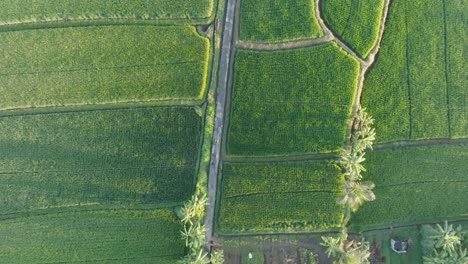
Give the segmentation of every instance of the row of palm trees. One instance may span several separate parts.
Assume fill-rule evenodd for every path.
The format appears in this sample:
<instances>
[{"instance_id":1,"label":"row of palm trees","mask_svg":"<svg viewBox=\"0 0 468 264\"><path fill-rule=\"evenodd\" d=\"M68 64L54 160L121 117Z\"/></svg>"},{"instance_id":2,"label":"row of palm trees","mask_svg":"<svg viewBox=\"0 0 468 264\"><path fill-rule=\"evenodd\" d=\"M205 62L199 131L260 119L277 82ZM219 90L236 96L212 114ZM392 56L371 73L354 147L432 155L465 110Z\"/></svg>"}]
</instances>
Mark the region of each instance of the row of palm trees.
<instances>
[{"instance_id":1,"label":"row of palm trees","mask_svg":"<svg viewBox=\"0 0 468 264\"><path fill-rule=\"evenodd\" d=\"M375 131L372 127L374 119L366 113L365 109L361 107L355 117L354 120L353 132L351 136L350 146L341 150L340 153L338 164L343 171L344 179L342 185L343 194L338 198L337 203L345 207L345 212L343 220L341 236L337 238L331 237L322 237L323 242L320 244L327 248L326 253L335 259L334 263L343 264L364 264L369 263L368 259L370 255L368 242L364 241L349 240L346 227L351 217L351 213L356 211L364 202L375 200L375 195L372 190L376 186L371 182L366 182L362 181L362 172L366 171L362 163L365 161L365 151L372 148L375 137Z\"/></svg>"}]
</instances>

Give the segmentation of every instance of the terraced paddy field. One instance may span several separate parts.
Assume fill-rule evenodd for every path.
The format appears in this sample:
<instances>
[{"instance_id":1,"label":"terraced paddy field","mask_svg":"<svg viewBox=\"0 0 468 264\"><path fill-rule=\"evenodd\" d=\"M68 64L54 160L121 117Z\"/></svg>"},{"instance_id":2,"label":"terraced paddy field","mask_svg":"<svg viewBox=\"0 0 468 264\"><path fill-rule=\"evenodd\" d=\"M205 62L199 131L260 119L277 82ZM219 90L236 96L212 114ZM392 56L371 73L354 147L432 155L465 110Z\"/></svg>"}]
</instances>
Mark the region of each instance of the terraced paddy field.
<instances>
[{"instance_id":1,"label":"terraced paddy field","mask_svg":"<svg viewBox=\"0 0 468 264\"><path fill-rule=\"evenodd\" d=\"M301 39L314 38L318 37L322 35L322 31L317 21L315 14L313 1L305 0L286 1L278 0L267 1L259 0L242 0L240 4L240 40L267 42L275 42Z\"/></svg>"},{"instance_id":2,"label":"terraced paddy field","mask_svg":"<svg viewBox=\"0 0 468 264\"><path fill-rule=\"evenodd\" d=\"M466 69L463 51L465 46L464 39L466 32L464 25L464 6L461 0L428 1L422 0L413 1L395 0L391 4L381 48L374 66L366 77L362 98L362 103L376 119L376 128L379 142L434 138L462 138L468 136L468 104L466 100L468 93L466 86Z\"/></svg>"},{"instance_id":3,"label":"terraced paddy field","mask_svg":"<svg viewBox=\"0 0 468 264\"><path fill-rule=\"evenodd\" d=\"M5 109L68 105L101 104L182 99L189 100L203 100L205 94L210 48L209 39L199 36L194 27L188 26L146 26L124 25L122 26L77 27L1 32L0 33L0 109Z\"/></svg>"},{"instance_id":4,"label":"terraced paddy field","mask_svg":"<svg viewBox=\"0 0 468 264\"><path fill-rule=\"evenodd\" d=\"M207 18L211 16L213 10L214 0L157 0L151 1L143 0L121 1L81 0L80 1L68 0L55 1L51 0L9 0L2 2L2 7L0 10L0 25L38 22L53 21L87 20L94 19L107 19L111 18L126 19L188 19Z\"/></svg>"},{"instance_id":5,"label":"terraced paddy field","mask_svg":"<svg viewBox=\"0 0 468 264\"><path fill-rule=\"evenodd\" d=\"M359 229L365 229L395 225L414 224L428 222L440 222L446 219L468 218L468 206L466 202L466 195L468 191L468 167L467 163L468 157L468 144L451 146L446 145L436 146L400 148L393 150L379 150L368 153L366 164L367 171L363 178L374 182L376 186L374 190L377 197L375 201L366 203L351 217L351 227Z\"/></svg>"},{"instance_id":6,"label":"terraced paddy field","mask_svg":"<svg viewBox=\"0 0 468 264\"><path fill-rule=\"evenodd\" d=\"M327 44L313 47L283 51L261 52L245 50L238 50L235 57L233 84L233 89L231 97L231 111L227 136L227 154L232 155L271 155L335 151L344 144L346 131L350 116L357 83L359 68L358 63L334 44Z\"/></svg>"},{"instance_id":7,"label":"terraced paddy field","mask_svg":"<svg viewBox=\"0 0 468 264\"><path fill-rule=\"evenodd\" d=\"M320 2L321 13L325 22L335 34L354 50L363 58L365 58L376 44L377 43L380 24L383 12L384 0L324 0Z\"/></svg>"},{"instance_id":8,"label":"terraced paddy field","mask_svg":"<svg viewBox=\"0 0 468 264\"><path fill-rule=\"evenodd\" d=\"M341 186L342 179L338 169L328 160L321 160L317 161L297 162L253 163L223 163L223 179L221 185L221 201L217 225L222 233L242 233L284 231L294 231L336 229L340 226L343 215L343 209L336 202Z\"/></svg>"},{"instance_id":9,"label":"terraced paddy field","mask_svg":"<svg viewBox=\"0 0 468 264\"><path fill-rule=\"evenodd\" d=\"M0 220L0 258L3 263L67 263L80 262L103 263L149 263L174 264L184 253L184 241L178 238L182 225L171 209L95 209L91 207L86 210L81 210L74 208L65 208L59 212L52 212L4 220Z\"/></svg>"}]
</instances>

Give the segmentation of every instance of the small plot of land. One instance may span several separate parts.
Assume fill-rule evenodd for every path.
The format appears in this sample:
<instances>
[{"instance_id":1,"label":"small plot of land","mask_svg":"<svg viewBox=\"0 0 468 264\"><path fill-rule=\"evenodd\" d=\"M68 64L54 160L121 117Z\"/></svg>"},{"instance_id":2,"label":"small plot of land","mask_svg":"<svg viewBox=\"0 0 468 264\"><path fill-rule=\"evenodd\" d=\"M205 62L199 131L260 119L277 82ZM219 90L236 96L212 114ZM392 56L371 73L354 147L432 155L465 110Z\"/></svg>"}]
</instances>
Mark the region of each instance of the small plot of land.
<instances>
[{"instance_id":1,"label":"small plot of land","mask_svg":"<svg viewBox=\"0 0 468 264\"><path fill-rule=\"evenodd\" d=\"M242 0L240 14L240 40L254 41L271 42L312 38L316 38L322 35L321 29L315 17L314 4L312 0L297 0L293 1L275 0L268 1L260 0Z\"/></svg>"},{"instance_id":2,"label":"small plot of land","mask_svg":"<svg viewBox=\"0 0 468 264\"><path fill-rule=\"evenodd\" d=\"M83 203L132 203L181 202L190 197L192 191L197 159L199 153L201 136L201 119L192 108L159 107L98 111L75 112L4 117L0 117L0 186L5 186L0 195L0 212L11 212L30 209L72 205Z\"/></svg>"},{"instance_id":3,"label":"small plot of land","mask_svg":"<svg viewBox=\"0 0 468 264\"><path fill-rule=\"evenodd\" d=\"M0 109L89 104L102 104L120 102L150 101L166 99L202 99L204 95L206 79L208 69L209 41L196 33L193 26L107 26L103 27L64 28L0 32L0 95Z\"/></svg>"},{"instance_id":4,"label":"small plot of land","mask_svg":"<svg viewBox=\"0 0 468 264\"><path fill-rule=\"evenodd\" d=\"M173 264L184 255L184 243L182 239L177 239L182 228L180 222L172 211L167 209L158 209L136 210L127 209L111 210L98 210L76 211L72 208L63 210L59 213L32 216L2 221L0 227L0 258L3 263L70 263L80 262L119 263L148 263Z\"/></svg>"},{"instance_id":5,"label":"small plot of land","mask_svg":"<svg viewBox=\"0 0 468 264\"><path fill-rule=\"evenodd\" d=\"M223 169L222 193L218 221L218 226L223 233L231 233L281 231L321 230L339 228L343 214L342 208L335 203L339 194L341 179L338 169L332 165L330 160L322 160L306 162L263 163L253 164L225 163Z\"/></svg>"},{"instance_id":6,"label":"small plot of land","mask_svg":"<svg viewBox=\"0 0 468 264\"><path fill-rule=\"evenodd\" d=\"M458 138L468 136L468 111L466 82L463 51L465 45L464 40L464 6L460 0L454 1L419 0L415 1L395 0L392 3L379 55L373 67L366 78L364 85L362 103L376 119L376 128L379 142L386 142L398 140L424 139L431 138Z\"/></svg>"},{"instance_id":7,"label":"small plot of land","mask_svg":"<svg viewBox=\"0 0 468 264\"><path fill-rule=\"evenodd\" d=\"M91 19L120 18L162 19L181 18L190 19L197 18L205 18L211 15L213 7L213 0L154 0L150 1L144 0L118 1L86 0L63 0L59 1L49 0L11 0L7 1L3 1L0 11L0 25L10 24L27 23L42 21L87 20Z\"/></svg>"},{"instance_id":8,"label":"small plot of land","mask_svg":"<svg viewBox=\"0 0 468 264\"><path fill-rule=\"evenodd\" d=\"M468 207L465 196L468 192L468 178L467 174L468 168L468 145L452 146L440 146L402 148L395 150L380 150L369 153L366 162L367 171L363 177L375 183L375 192L377 200L366 203L351 217L351 226L364 229L380 226L398 225L415 223L441 221L447 218L467 217Z\"/></svg>"},{"instance_id":9,"label":"small plot of land","mask_svg":"<svg viewBox=\"0 0 468 264\"><path fill-rule=\"evenodd\" d=\"M340 38L359 54L362 58L366 57L377 42L381 18L382 16L384 4L384 0L321 0L321 13L325 22L336 35Z\"/></svg>"},{"instance_id":10,"label":"small plot of land","mask_svg":"<svg viewBox=\"0 0 468 264\"><path fill-rule=\"evenodd\" d=\"M320 46L286 51L262 52L239 50L236 55L235 69L227 143L228 154L237 155L261 155L324 152L334 151L344 144L346 131L356 87L359 64L334 44L326 44Z\"/></svg>"}]
</instances>

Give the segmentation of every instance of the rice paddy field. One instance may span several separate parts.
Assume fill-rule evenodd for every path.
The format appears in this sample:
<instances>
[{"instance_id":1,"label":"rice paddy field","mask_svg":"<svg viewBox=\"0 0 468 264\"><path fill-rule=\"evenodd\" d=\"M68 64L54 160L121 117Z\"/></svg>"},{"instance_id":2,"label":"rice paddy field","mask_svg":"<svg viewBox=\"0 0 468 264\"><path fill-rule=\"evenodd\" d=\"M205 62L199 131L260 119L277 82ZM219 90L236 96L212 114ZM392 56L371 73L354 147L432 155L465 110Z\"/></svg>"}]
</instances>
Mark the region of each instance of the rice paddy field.
<instances>
[{"instance_id":1,"label":"rice paddy field","mask_svg":"<svg viewBox=\"0 0 468 264\"><path fill-rule=\"evenodd\" d=\"M233 89L231 97L231 111L227 136L227 154L232 155L273 155L299 153L328 152L336 150L344 144L347 125L350 117L352 101L354 97L359 69L357 62L334 44L326 44L314 47L282 51L261 52L245 50L238 50L235 59L233 83Z\"/></svg>"},{"instance_id":2,"label":"rice paddy field","mask_svg":"<svg viewBox=\"0 0 468 264\"><path fill-rule=\"evenodd\" d=\"M211 16L213 10L214 0L177 0L173 1L165 0L156 0L152 1L144 0L118 1L82 0L78 1L70 0L62 0L58 2L51 0L9 0L2 2L2 7L0 10L0 25L52 21L86 20L115 18L122 19L186 19L207 18Z\"/></svg>"},{"instance_id":3,"label":"rice paddy field","mask_svg":"<svg viewBox=\"0 0 468 264\"><path fill-rule=\"evenodd\" d=\"M377 197L375 201L366 203L351 217L351 227L361 229L396 225L413 224L468 217L468 205L465 200L468 192L467 162L468 158L468 145L451 146L441 145L439 146L413 147L384 150L378 150L368 153L366 164L367 171L363 178L374 182L376 186L374 192Z\"/></svg>"},{"instance_id":4,"label":"rice paddy field","mask_svg":"<svg viewBox=\"0 0 468 264\"><path fill-rule=\"evenodd\" d=\"M410 1L396 0L392 2L381 48L377 60L365 80L362 98L362 103L375 118L379 142L436 138L462 138L468 136L468 104L466 100L468 93L466 86L466 69L463 51L465 45L463 36L467 33L463 26L464 20L463 0L449 1Z\"/></svg>"},{"instance_id":5,"label":"rice paddy field","mask_svg":"<svg viewBox=\"0 0 468 264\"><path fill-rule=\"evenodd\" d=\"M190 1L93 1L48 1L11 0L2 2L0 12L0 190L0 263L151 263L174 264L186 254L186 246L180 232L183 228L175 210L193 195L200 169L202 146L212 53L212 35L199 33L196 23L207 23L213 16L214 2L210 0Z\"/></svg>"},{"instance_id":6,"label":"rice paddy field","mask_svg":"<svg viewBox=\"0 0 468 264\"><path fill-rule=\"evenodd\" d=\"M338 169L333 165L331 160L322 160L318 161L263 163L225 163L223 167L221 189L221 205L219 211L218 226L221 233L242 233L284 231L294 231L335 229L339 227L343 216L343 210L336 202L341 186L342 179Z\"/></svg>"},{"instance_id":7,"label":"rice paddy field","mask_svg":"<svg viewBox=\"0 0 468 264\"><path fill-rule=\"evenodd\" d=\"M121 26L76 27L0 32L0 109L92 104L101 104L182 99L193 100L204 100L210 48L209 40L199 35L193 26L153 26L123 25Z\"/></svg>"},{"instance_id":8,"label":"rice paddy field","mask_svg":"<svg viewBox=\"0 0 468 264\"><path fill-rule=\"evenodd\" d=\"M377 42L381 18L382 16L384 4L384 0L325 0L320 1L321 7L321 12L324 20L333 32L359 54L362 58L366 57Z\"/></svg>"},{"instance_id":9,"label":"rice paddy field","mask_svg":"<svg viewBox=\"0 0 468 264\"><path fill-rule=\"evenodd\" d=\"M280 0L265 1L261 0L242 0L240 4L240 40L267 42L276 42L301 39L314 38L321 36L322 32L317 21L314 10L314 2L307 0L284 1Z\"/></svg>"}]
</instances>

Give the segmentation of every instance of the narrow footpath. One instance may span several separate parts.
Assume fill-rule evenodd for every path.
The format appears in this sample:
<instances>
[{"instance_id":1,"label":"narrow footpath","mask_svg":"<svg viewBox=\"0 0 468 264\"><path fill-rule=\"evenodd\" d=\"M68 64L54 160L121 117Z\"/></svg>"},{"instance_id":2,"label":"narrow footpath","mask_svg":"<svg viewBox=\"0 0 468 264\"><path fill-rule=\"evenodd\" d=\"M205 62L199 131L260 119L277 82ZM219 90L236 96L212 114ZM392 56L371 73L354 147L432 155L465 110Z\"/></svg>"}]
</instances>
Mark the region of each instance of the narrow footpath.
<instances>
[{"instance_id":1,"label":"narrow footpath","mask_svg":"<svg viewBox=\"0 0 468 264\"><path fill-rule=\"evenodd\" d=\"M222 36L222 40L221 55L218 72L218 77L216 95L216 108L214 124L214 132L210 160L208 179L208 204L206 208L206 215L204 224L207 229L205 236L208 248L212 244L214 228L214 221L218 174L221 152L221 146L224 123L225 115L225 110L229 71L232 46L232 42L234 23L233 24L236 0L227 0L226 5L224 25Z\"/></svg>"}]
</instances>

